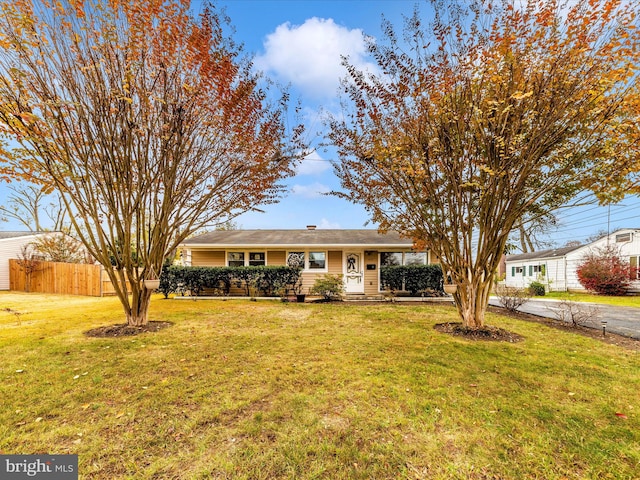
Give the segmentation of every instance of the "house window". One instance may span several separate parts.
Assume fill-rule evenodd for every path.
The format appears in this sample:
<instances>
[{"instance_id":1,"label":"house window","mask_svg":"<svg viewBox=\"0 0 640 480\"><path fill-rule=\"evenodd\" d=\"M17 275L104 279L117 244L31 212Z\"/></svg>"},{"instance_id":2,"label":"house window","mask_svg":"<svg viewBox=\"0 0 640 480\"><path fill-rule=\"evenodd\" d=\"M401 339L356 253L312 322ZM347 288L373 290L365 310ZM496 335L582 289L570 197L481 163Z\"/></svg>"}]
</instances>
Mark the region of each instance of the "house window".
<instances>
[{"instance_id":1,"label":"house window","mask_svg":"<svg viewBox=\"0 0 640 480\"><path fill-rule=\"evenodd\" d=\"M425 265L427 262L427 256L426 252L406 252L404 255L404 265Z\"/></svg>"},{"instance_id":2,"label":"house window","mask_svg":"<svg viewBox=\"0 0 640 480\"><path fill-rule=\"evenodd\" d=\"M287 264L289 267L300 268L305 268L305 252L289 252L287 255Z\"/></svg>"},{"instance_id":3,"label":"house window","mask_svg":"<svg viewBox=\"0 0 640 480\"><path fill-rule=\"evenodd\" d=\"M423 265L427 264L427 252L380 252L380 267L403 265Z\"/></svg>"},{"instance_id":4,"label":"house window","mask_svg":"<svg viewBox=\"0 0 640 480\"><path fill-rule=\"evenodd\" d=\"M632 280L636 280L640 279L640 273L639 269L640 265L640 257L638 256L630 256L629 259L629 279Z\"/></svg>"},{"instance_id":5,"label":"house window","mask_svg":"<svg viewBox=\"0 0 640 480\"><path fill-rule=\"evenodd\" d=\"M402 265L402 252L380 252L380 263L381 267L388 266L393 266Z\"/></svg>"},{"instance_id":6,"label":"house window","mask_svg":"<svg viewBox=\"0 0 640 480\"><path fill-rule=\"evenodd\" d=\"M307 270L317 271L322 270L326 270L327 266L326 260L327 256L327 251L310 251L308 252L298 251L287 252L287 265L291 267L301 268Z\"/></svg>"},{"instance_id":7,"label":"house window","mask_svg":"<svg viewBox=\"0 0 640 480\"><path fill-rule=\"evenodd\" d=\"M523 275L524 277L524 267L522 266L513 266L512 269L512 276L514 277L517 275Z\"/></svg>"},{"instance_id":8,"label":"house window","mask_svg":"<svg viewBox=\"0 0 640 480\"><path fill-rule=\"evenodd\" d=\"M266 264L265 257L265 253L263 252L250 252L249 255L249 266L263 266Z\"/></svg>"},{"instance_id":9,"label":"house window","mask_svg":"<svg viewBox=\"0 0 640 480\"><path fill-rule=\"evenodd\" d=\"M530 265L529 268L529 276L535 276L540 275L544 276L545 274L546 267L543 263L542 265Z\"/></svg>"},{"instance_id":10,"label":"house window","mask_svg":"<svg viewBox=\"0 0 640 480\"><path fill-rule=\"evenodd\" d=\"M240 267L245 265L245 256L244 252L228 252L227 256L228 266L231 267Z\"/></svg>"},{"instance_id":11,"label":"house window","mask_svg":"<svg viewBox=\"0 0 640 480\"><path fill-rule=\"evenodd\" d=\"M326 269L326 252L309 252L309 262L308 269L312 270Z\"/></svg>"},{"instance_id":12,"label":"house window","mask_svg":"<svg viewBox=\"0 0 640 480\"><path fill-rule=\"evenodd\" d=\"M630 242L632 239L632 235L630 231L629 233L621 234L616 235L615 239L616 243L621 243Z\"/></svg>"}]
</instances>

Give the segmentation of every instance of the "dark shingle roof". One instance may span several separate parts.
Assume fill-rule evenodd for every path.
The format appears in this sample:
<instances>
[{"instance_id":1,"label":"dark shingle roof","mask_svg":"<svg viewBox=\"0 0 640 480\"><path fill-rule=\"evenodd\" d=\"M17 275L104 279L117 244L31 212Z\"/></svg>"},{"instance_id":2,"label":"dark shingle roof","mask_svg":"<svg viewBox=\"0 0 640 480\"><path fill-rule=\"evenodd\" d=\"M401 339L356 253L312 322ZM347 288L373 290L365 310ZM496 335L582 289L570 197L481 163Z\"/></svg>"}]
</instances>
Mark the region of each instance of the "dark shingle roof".
<instances>
[{"instance_id":1,"label":"dark shingle roof","mask_svg":"<svg viewBox=\"0 0 640 480\"><path fill-rule=\"evenodd\" d=\"M339 229L302 229L298 230L234 230L209 232L186 240L184 244L188 246L301 246L312 245L335 246L351 245L356 246L394 246L411 247L413 243L411 239L403 238L396 232L381 234L376 230L370 229L347 230Z\"/></svg>"},{"instance_id":2,"label":"dark shingle roof","mask_svg":"<svg viewBox=\"0 0 640 480\"><path fill-rule=\"evenodd\" d=\"M521 261L538 259L547 258L555 258L564 256L569 253L580 248L584 247L586 245L577 245L579 246L574 246L550 249L536 252L533 252L515 255L509 255L505 258L507 262L512 261Z\"/></svg>"}]
</instances>

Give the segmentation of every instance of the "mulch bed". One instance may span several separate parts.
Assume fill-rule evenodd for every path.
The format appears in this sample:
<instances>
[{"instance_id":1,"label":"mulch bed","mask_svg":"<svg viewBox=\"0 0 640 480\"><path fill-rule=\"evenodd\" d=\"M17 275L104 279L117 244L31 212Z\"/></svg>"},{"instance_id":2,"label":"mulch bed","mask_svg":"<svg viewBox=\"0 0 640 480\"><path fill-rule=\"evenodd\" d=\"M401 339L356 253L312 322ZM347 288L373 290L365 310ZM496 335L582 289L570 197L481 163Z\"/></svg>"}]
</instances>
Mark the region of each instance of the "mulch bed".
<instances>
[{"instance_id":1,"label":"mulch bed","mask_svg":"<svg viewBox=\"0 0 640 480\"><path fill-rule=\"evenodd\" d=\"M441 324L436 324L434 327L437 331L455 336L462 337L469 340L492 341L515 343L524 340L522 336L497 327L487 326L481 329L473 329L465 327L460 323L443 323Z\"/></svg>"},{"instance_id":2,"label":"mulch bed","mask_svg":"<svg viewBox=\"0 0 640 480\"><path fill-rule=\"evenodd\" d=\"M95 328L85 332L85 336L102 338L111 337L123 337L134 336L142 333L153 332L157 332L172 325L172 322L162 321L149 321L145 326L131 326L127 324L118 324Z\"/></svg>"}]
</instances>

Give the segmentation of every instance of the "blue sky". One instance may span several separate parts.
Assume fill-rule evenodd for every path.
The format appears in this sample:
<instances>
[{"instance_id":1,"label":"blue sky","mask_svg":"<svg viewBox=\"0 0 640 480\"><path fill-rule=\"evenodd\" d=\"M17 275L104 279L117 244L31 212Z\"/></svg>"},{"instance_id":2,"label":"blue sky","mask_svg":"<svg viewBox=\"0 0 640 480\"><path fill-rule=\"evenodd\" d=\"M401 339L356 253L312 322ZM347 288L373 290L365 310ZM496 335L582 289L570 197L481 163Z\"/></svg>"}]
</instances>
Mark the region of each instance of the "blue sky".
<instances>
[{"instance_id":1,"label":"blue sky","mask_svg":"<svg viewBox=\"0 0 640 480\"><path fill-rule=\"evenodd\" d=\"M352 62L363 68L375 68L366 54L363 35L381 37L382 14L400 29L403 15L411 15L416 4L422 3L422 11L427 12L428 8L421 0L220 0L217 5L225 9L236 32L233 39L244 44L246 52L255 56L255 65L272 79L289 86L293 101L300 99L309 132L320 133L323 127L320 111L339 112L338 101L339 79L345 72L340 63L340 55L347 55ZM318 150L302 163L296 176L287 181L287 194L280 203L263 207L264 213L246 213L236 220L243 229L302 228L311 224L326 228L376 228L373 224L367 224L368 216L364 209L347 201L322 194L340 188L330 162L336 159L333 150ZM600 230L640 226L638 215L640 202L635 196L610 209L591 206L560 212L561 225L549 238L559 247L571 240L582 240ZM6 184L0 184L0 203L7 197ZM2 230L21 228L16 223L0 224ZM310 138L316 145L322 138L312 134Z\"/></svg>"},{"instance_id":2,"label":"blue sky","mask_svg":"<svg viewBox=\"0 0 640 480\"><path fill-rule=\"evenodd\" d=\"M347 55L352 62L364 68L375 68L366 54L364 35L380 37L382 14L396 25L402 25L402 14L411 15L416 2L412 0L326 0L322 1L282 0L226 0L218 4L226 10L236 31L235 39L244 43L246 51L255 55L255 66L270 77L289 87L293 98L302 101L304 116L311 141L316 146L322 137L314 135L322 130L321 112L339 112L338 100L339 80L346 73L340 62L341 55ZM335 159L335 151L318 149L302 163L296 176L287 181L288 193L279 204L264 207L265 213L247 213L236 220L242 228L303 228L311 224L324 228L364 228L368 218L364 208L324 193L340 188L330 162ZM374 224L368 224L366 228L375 228Z\"/></svg>"},{"instance_id":3,"label":"blue sky","mask_svg":"<svg viewBox=\"0 0 640 480\"><path fill-rule=\"evenodd\" d=\"M345 74L339 62L339 55L348 55L352 62L367 68L370 61L363 49L362 34L380 38L382 14L398 28L402 26L402 17L411 14L416 4L422 3L421 9L424 14L429 10L422 2L411 0L327 0L323 1L283 0L229 0L219 4L225 6L237 31L236 39L244 42L248 51L256 54L256 64L270 76L290 85L293 93L299 95L311 120L321 108L332 112L337 111L338 79ZM316 224L320 228L363 228L368 219L367 213L360 207L343 200L321 195L322 192L340 188L328 161L336 159L332 151L318 151L313 158L305 162L297 175L288 182L290 191L280 204L266 207L264 214L251 213L243 215L238 221L243 228L303 228L308 224ZM629 197L619 204L609 208L592 205L558 211L559 227L546 239L559 247L572 240L581 241L599 231L640 226L639 210L640 202L637 197ZM322 123L311 123L310 128L320 128ZM372 223L366 228L376 228Z\"/></svg>"}]
</instances>

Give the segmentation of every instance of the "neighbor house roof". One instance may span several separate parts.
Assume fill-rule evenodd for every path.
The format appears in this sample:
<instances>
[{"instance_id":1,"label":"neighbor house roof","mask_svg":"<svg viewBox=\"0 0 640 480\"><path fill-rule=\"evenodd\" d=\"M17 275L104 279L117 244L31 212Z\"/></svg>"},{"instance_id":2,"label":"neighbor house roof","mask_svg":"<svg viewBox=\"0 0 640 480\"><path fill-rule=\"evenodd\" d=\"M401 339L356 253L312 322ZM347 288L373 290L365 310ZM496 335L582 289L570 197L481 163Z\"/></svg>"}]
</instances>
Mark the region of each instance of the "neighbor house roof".
<instances>
[{"instance_id":1,"label":"neighbor house roof","mask_svg":"<svg viewBox=\"0 0 640 480\"><path fill-rule=\"evenodd\" d=\"M22 231L0 231L0 240L7 239L39 235L44 233L45 232Z\"/></svg>"},{"instance_id":2,"label":"neighbor house roof","mask_svg":"<svg viewBox=\"0 0 640 480\"><path fill-rule=\"evenodd\" d=\"M238 230L214 231L197 236L184 241L183 245L190 247L234 247L249 246L272 247L315 246L336 247L345 246L410 248L413 244L412 239L402 238L397 232L380 233L376 230L370 229L300 229L298 230Z\"/></svg>"},{"instance_id":3,"label":"neighbor house roof","mask_svg":"<svg viewBox=\"0 0 640 480\"><path fill-rule=\"evenodd\" d=\"M579 246L574 246L550 249L541 251L527 253L515 255L509 255L505 258L507 262L518 261L523 261L539 259L550 259L562 257L569 253L585 246L586 245L577 245Z\"/></svg>"}]
</instances>

